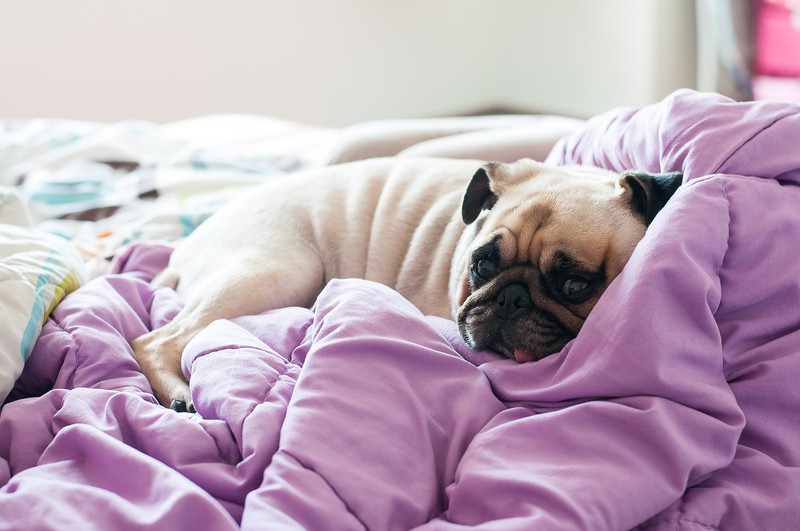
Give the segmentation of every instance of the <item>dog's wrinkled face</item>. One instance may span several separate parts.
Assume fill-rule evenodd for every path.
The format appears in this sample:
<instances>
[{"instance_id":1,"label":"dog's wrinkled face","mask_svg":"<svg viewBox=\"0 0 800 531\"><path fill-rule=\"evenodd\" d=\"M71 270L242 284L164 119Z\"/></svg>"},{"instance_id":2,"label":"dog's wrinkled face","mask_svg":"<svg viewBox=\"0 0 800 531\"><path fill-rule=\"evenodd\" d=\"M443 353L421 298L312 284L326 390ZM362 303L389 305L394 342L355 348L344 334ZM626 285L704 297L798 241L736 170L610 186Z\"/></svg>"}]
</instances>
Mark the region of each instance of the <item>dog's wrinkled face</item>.
<instances>
[{"instance_id":1,"label":"dog's wrinkled face","mask_svg":"<svg viewBox=\"0 0 800 531\"><path fill-rule=\"evenodd\" d=\"M650 222L681 182L681 174L613 173L589 167L553 167L525 159L512 164L489 163L476 173L464 196L462 215L466 224L475 223L476 236L465 253L455 291L458 325L463 338L473 348L491 350L518 361L534 361L561 350L578 332L589 313L612 280L620 273Z\"/></svg>"}]
</instances>

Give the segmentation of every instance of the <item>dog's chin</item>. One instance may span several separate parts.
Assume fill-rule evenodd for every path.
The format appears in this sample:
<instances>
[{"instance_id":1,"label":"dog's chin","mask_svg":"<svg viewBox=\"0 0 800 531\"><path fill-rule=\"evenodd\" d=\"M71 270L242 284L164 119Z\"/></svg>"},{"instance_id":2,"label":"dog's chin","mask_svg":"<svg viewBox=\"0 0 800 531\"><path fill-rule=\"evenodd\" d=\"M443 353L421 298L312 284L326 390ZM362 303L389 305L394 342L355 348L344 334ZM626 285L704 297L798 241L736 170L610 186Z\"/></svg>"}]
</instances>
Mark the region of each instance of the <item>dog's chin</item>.
<instances>
[{"instance_id":1,"label":"dog's chin","mask_svg":"<svg viewBox=\"0 0 800 531\"><path fill-rule=\"evenodd\" d=\"M507 358L522 362L538 361L562 350L574 337L554 319L545 314L534 311L523 317L513 320L500 319L477 307L469 308L463 306L456 317L461 336L470 347L479 350L489 350Z\"/></svg>"}]
</instances>

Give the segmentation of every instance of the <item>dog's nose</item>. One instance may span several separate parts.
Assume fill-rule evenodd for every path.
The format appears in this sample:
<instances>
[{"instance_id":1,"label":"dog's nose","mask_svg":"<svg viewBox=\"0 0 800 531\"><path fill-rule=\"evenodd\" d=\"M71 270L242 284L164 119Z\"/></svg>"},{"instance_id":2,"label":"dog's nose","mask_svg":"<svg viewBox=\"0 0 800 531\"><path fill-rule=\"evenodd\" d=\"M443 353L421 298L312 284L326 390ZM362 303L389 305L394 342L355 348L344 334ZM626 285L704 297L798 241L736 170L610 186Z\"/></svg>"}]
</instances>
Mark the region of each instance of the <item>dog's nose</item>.
<instances>
[{"instance_id":1,"label":"dog's nose","mask_svg":"<svg viewBox=\"0 0 800 531\"><path fill-rule=\"evenodd\" d=\"M527 309L533 308L533 304L528 291L527 286L517 283L506 285L499 293L496 298L495 311L500 318L507 320L515 318Z\"/></svg>"}]
</instances>

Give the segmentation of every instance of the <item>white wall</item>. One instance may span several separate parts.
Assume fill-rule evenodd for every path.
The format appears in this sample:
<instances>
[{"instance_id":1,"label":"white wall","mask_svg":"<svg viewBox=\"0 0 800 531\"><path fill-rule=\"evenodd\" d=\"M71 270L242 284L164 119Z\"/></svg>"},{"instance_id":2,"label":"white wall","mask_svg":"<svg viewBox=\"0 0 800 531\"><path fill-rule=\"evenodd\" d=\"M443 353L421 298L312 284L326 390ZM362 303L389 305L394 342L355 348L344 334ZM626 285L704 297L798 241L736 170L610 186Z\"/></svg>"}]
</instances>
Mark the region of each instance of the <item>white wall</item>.
<instances>
[{"instance_id":1,"label":"white wall","mask_svg":"<svg viewBox=\"0 0 800 531\"><path fill-rule=\"evenodd\" d=\"M501 92L513 104L586 117L619 105L642 105L659 100L677 88L695 86L695 33L693 0L559 0L555 1L505 0L504 4L512 10L504 19L509 29L501 33L506 64L505 90Z\"/></svg>"},{"instance_id":2,"label":"white wall","mask_svg":"<svg viewBox=\"0 0 800 531\"><path fill-rule=\"evenodd\" d=\"M370 119L438 115L478 110L491 106L511 106L528 110L588 116L620 104L638 105L659 99L676 87L694 85L693 0L261 0L140 0L133 2L98 0L0 2L0 117L54 117L109 121L132 118L163 122L209 113L232 112L255 113L338 126Z\"/></svg>"}]
</instances>

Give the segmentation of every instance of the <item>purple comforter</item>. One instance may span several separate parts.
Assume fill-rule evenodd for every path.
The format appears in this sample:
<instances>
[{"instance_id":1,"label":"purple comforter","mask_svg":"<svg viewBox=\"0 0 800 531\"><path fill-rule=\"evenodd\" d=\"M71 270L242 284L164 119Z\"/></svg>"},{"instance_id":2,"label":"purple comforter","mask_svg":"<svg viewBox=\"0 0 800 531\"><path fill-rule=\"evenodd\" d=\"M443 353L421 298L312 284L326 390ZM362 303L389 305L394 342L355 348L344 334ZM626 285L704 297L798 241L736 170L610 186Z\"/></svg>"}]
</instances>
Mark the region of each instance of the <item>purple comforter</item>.
<instances>
[{"instance_id":1,"label":"purple comforter","mask_svg":"<svg viewBox=\"0 0 800 531\"><path fill-rule=\"evenodd\" d=\"M183 359L199 414L179 414L156 405L128 347L128 340L170 319L181 305L173 291L154 289L145 281L166 263L167 247L139 246L118 262L119 273L96 280L64 299L48 321L13 396L40 395L7 403L0 414L0 529L338 529L607 529L800 529L800 172L800 107L773 103L737 104L718 96L679 91L657 105L602 114L554 149L549 162L594 164L617 170L685 171L686 183L656 219L621 276L610 286L578 337L561 352L537 363L519 364L465 348L450 321L424 316L390 289L361 280L333 281L310 309L290 308L213 324L188 345Z\"/></svg>"}]
</instances>

